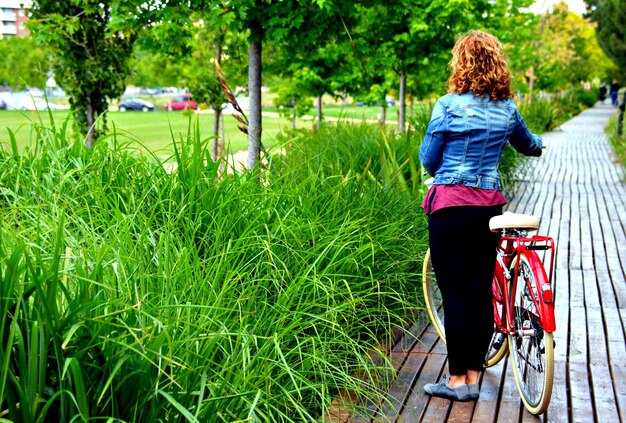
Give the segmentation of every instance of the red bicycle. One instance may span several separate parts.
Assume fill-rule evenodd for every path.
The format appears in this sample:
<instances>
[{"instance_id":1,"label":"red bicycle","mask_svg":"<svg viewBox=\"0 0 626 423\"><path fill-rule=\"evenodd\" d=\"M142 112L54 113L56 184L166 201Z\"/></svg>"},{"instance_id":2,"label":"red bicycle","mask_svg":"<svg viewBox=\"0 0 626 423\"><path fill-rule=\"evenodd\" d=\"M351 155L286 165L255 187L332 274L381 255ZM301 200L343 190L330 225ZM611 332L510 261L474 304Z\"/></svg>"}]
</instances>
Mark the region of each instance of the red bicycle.
<instances>
[{"instance_id":1,"label":"red bicycle","mask_svg":"<svg viewBox=\"0 0 626 423\"><path fill-rule=\"evenodd\" d=\"M490 230L501 233L498 247L492 286L494 317L494 332L485 362L485 368L496 364L507 354L507 343L517 387L524 405L530 413L537 415L545 412L551 399L554 371L554 346L553 333L556 328L554 309L554 290L552 285L555 243L551 237L536 235L529 237L529 232L539 229L539 219L532 216L507 212L490 220ZM433 325L445 344L445 334L441 298L430 258L430 251L426 252L423 270L423 286L427 309ZM549 274L543 265L549 259Z\"/></svg>"}]
</instances>

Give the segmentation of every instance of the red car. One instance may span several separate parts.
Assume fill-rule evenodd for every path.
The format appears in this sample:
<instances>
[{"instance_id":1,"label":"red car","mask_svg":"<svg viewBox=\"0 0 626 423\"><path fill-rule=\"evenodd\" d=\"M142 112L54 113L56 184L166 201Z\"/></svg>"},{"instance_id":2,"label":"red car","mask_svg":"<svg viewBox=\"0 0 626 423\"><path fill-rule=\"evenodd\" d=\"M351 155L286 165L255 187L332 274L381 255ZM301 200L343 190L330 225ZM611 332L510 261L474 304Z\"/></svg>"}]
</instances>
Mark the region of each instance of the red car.
<instances>
[{"instance_id":1,"label":"red car","mask_svg":"<svg viewBox=\"0 0 626 423\"><path fill-rule=\"evenodd\" d=\"M192 94L182 94L169 101L165 105L165 109L170 111L175 110L183 110L190 109L194 110L198 109L198 104L192 100Z\"/></svg>"}]
</instances>

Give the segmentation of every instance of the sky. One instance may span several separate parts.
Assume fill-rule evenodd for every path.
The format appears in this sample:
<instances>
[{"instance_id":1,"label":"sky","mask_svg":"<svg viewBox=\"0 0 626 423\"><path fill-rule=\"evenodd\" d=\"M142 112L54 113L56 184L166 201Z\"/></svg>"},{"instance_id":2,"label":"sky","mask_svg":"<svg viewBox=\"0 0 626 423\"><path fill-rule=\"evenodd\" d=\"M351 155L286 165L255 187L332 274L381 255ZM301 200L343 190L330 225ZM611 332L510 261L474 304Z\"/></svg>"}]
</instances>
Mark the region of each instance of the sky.
<instances>
[{"instance_id":1,"label":"sky","mask_svg":"<svg viewBox=\"0 0 626 423\"><path fill-rule=\"evenodd\" d=\"M535 12L539 13L543 13L546 9L554 4L558 3L561 0L538 0L530 9ZM564 0L568 5L570 10L576 13L581 15L586 12L585 6L583 0Z\"/></svg>"}]
</instances>

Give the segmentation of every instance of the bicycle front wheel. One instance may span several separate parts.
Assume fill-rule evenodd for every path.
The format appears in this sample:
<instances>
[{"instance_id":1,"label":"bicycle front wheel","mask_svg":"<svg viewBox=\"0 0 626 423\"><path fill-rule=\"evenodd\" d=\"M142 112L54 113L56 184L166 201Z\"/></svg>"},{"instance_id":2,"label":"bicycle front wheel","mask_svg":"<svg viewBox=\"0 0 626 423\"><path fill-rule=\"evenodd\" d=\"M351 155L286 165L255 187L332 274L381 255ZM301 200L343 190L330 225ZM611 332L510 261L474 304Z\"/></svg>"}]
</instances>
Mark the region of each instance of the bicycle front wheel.
<instances>
[{"instance_id":1,"label":"bicycle front wheel","mask_svg":"<svg viewBox=\"0 0 626 423\"><path fill-rule=\"evenodd\" d=\"M425 255L423 267L423 276L422 281L426 307L430 320L433 326L441 340L446 343L444 324L444 315L441 294L438 287L431 260L430 249L428 249Z\"/></svg>"},{"instance_id":2,"label":"bicycle front wheel","mask_svg":"<svg viewBox=\"0 0 626 423\"><path fill-rule=\"evenodd\" d=\"M537 415L545 412L551 399L554 371L554 347L553 334L545 331L542 324L540 314L535 305L541 300L538 296L537 281L532 269L529 259L526 254L522 253L511 262L510 274L514 274L518 262L519 263L518 274L511 282L511 289L513 305L513 333L508 336L509 348L517 387L524 405L530 413Z\"/></svg>"}]
</instances>

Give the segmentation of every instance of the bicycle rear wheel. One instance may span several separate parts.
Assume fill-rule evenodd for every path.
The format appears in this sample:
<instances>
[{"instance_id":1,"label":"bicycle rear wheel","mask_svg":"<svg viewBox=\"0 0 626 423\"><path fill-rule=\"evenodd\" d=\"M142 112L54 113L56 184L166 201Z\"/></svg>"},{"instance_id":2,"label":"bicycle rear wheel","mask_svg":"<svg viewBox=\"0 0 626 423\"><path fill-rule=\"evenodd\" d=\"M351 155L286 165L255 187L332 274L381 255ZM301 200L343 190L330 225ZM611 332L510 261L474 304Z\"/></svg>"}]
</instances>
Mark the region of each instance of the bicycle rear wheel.
<instances>
[{"instance_id":1,"label":"bicycle rear wheel","mask_svg":"<svg viewBox=\"0 0 626 423\"><path fill-rule=\"evenodd\" d=\"M519 261L519 268L516 280L511 280L511 289L513 305L513 334L508 337L510 353L517 387L524 405L530 413L537 415L545 412L551 399L554 371L554 349L553 334L545 331L542 325L540 316L535 304L539 301L536 278L532 271L531 264L526 254L522 253L512 261L510 270L513 275L515 271L515 266Z\"/></svg>"},{"instance_id":2,"label":"bicycle rear wheel","mask_svg":"<svg viewBox=\"0 0 626 423\"><path fill-rule=\"evenodd\" d=\"M423 269L423 290L426 304L426 308L431 322L441 340L446 343L444 323L444 315L441 294L438 287L430 256L430 250L427 250L424 260ZM489 367L498 363L507 354L507 339L495 330L487 352L485 360L485 367Z\"/></svg>"}]
</instances>

